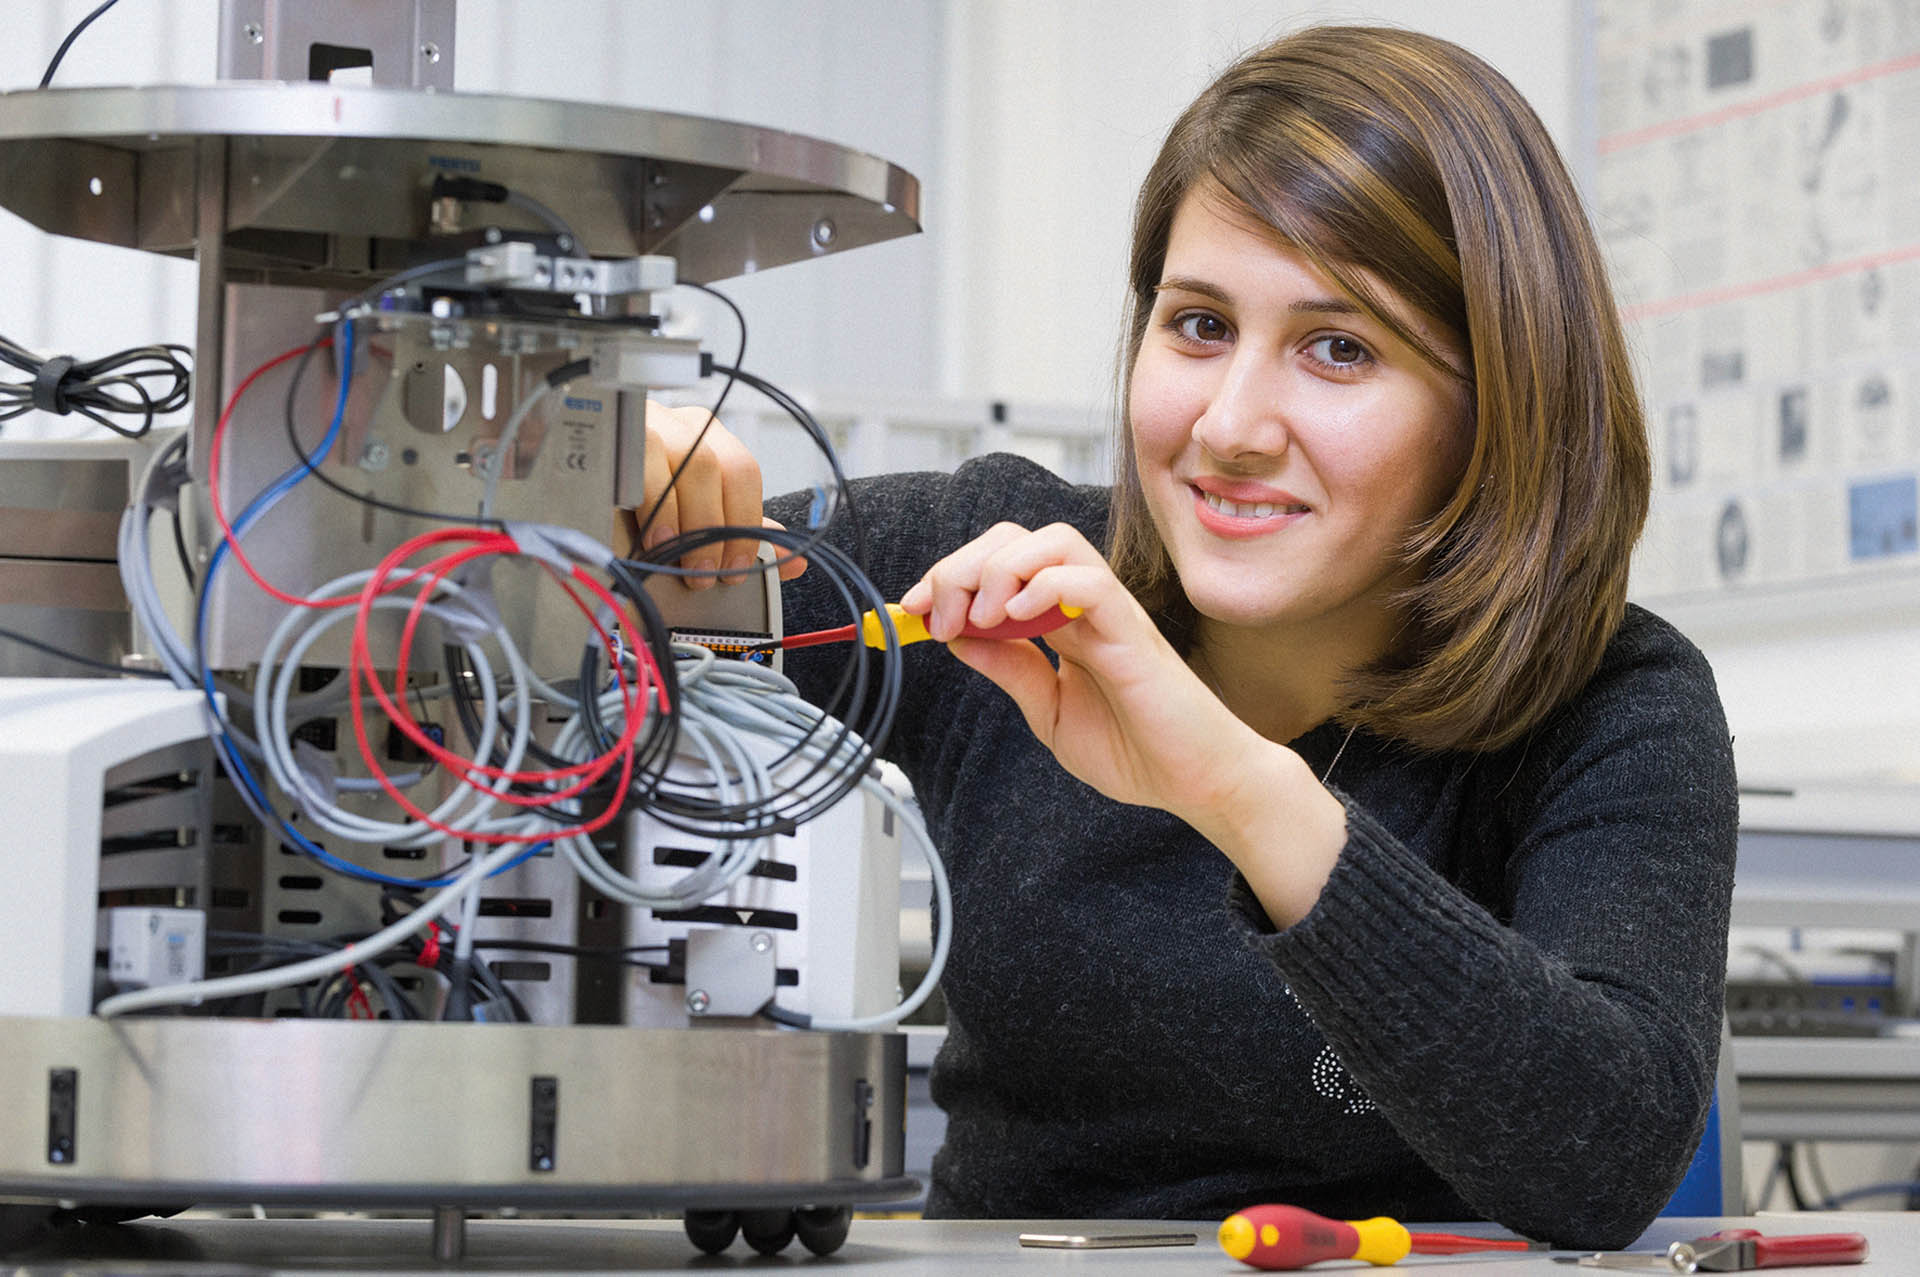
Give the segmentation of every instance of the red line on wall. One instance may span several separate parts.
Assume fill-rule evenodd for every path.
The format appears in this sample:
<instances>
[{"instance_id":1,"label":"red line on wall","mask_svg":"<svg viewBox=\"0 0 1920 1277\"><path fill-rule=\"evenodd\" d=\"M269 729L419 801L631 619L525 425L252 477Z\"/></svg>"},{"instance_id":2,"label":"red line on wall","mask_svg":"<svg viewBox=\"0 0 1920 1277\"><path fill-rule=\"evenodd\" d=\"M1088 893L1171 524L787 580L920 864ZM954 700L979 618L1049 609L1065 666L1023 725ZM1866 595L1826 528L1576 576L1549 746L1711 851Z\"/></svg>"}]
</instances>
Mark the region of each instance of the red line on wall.
<instances>
[{"instance_id":1,"label":"red line on wall","mask_svg":"<svg viewBox=\"0 0 1920 1277\"><path fill-rule=\"evenodd\" d=\"M1920 258L1920 243L1840 262L1830 263L1781 276L1687 294L1624 308L1621 315L1629 322L1702 308L1801 286L1876 267Z\"/></svg>"},{"instance_id":2,"label":"red line on wall","mask_svg":"<svg viewBox=\"0 0 1920 1277\"><path fill-rule=\"evenodd\" d=\"M1920 52L1792 87L1778 92L1709 112L1604 137L1598 143L1598 154L1606 156L1664 138L1685 134L1859 83L1920 68Z\"/></svg>"}]
</instances>

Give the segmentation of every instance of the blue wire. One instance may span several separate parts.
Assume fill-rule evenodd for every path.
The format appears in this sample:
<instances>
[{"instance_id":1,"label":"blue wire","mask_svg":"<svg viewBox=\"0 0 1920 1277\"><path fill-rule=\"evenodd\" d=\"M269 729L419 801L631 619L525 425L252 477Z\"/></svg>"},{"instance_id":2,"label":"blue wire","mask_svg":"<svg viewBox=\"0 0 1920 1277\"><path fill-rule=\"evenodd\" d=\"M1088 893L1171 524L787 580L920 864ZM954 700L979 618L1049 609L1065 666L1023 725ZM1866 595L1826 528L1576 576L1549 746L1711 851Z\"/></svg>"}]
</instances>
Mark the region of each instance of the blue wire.
<instances>
[{"instance_id":1,"label":"blue wire","mask_svg":"<svg viewBox=\"0 0 1920 1277\"><path fill-rule=\"evenodd\" d=\"M334 444L342 430L353 373L354 336L352 319L341 321L339 389L333 417L325 436L304 461L289 468L242 511L232 524L235 541L317 466ZM380 873L332 855L275 813L283 834L304 853L337 872L367 881L410 888L437 888L452 885L458 873L450 873L428 879L411 879ZM272 806L244 758L223 729L213 738L229 775L245 787L264 811L273 812ZM213 578L226 559L229 541L217 541L204 573L196 614L196 634L204 634ZM211 668L202 664L202 686L213 721L224 725ZM491 878L515 868L553 845L543 840L488 874Z\"/></svg>"}]
</instances>

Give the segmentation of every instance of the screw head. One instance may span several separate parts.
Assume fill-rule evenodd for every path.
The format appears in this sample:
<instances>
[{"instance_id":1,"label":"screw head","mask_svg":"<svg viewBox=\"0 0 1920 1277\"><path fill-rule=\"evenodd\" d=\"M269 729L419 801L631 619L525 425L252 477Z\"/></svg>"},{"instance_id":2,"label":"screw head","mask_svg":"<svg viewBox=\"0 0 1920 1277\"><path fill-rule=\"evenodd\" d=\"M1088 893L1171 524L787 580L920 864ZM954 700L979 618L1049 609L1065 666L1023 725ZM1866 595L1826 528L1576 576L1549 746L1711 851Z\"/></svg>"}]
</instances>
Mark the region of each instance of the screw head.
<instances>
[{"instance_id":1,"label":"screw head","mask_svg":"<svg viewBox=\"0 0 1920 1277\"><path fill-rule=\"evenodd\" d=\"M390 451L386 444L377 440L368 441L363 450L362 459L364 465L374 468L382 468L386 466L390 458Z\"/></svg>"},{"instance_id":2,"label":"screw head","mask_svg":"<svg viewBox=\"0 0 1920 1277\"><path fill-rule=\"evenodd\" d=\"M763 953L767 952L772 948L773 942L771 936L763 932L752 934L750 941L750 946L754 952Z\"/></svg>"},{"instance_id":3,"label":"screw head","mask_svg":"<svg viewBox=\"0 0 1920 1277\"><path fill-rule=\"evenodd\" d=\"M427 64L435 64L441 59L441 49L435 42L429 41L423 43L420 47L420 56Z\"/></svg>"},{"instance_id":4,"label":"screw head","mask_svg":"<svg viewBox=\"0 0 1920 1277\"><path fill-rule=\"evenodd\" d=\"M704 1015L712 1003L708 994L703 990L694 990L687 993L686 1004L690 1013L696 1015Z\"/></svg>"},{"instance_id":5,"label":"screw head","mask_svg":"<svg viewBox=\"0 0 1920 1277\"><path fill-rule=\"evenodd\" d=\"M814 224L812 231L812 239L815 245L823 249L831 246L837 236L837 228L831 219L822 218Z\"/></svg>"},{"instance_id":6,"label":"screw head","mask_svg":"<svg viewBox=\"0 0 1920 1277\"><path fill-rule=\"evenodd\" d=\"M264 30L258 23L246 23L243 28L243 34L249 42L258 46L264 42Z\"/></svg>"}]
</instances>

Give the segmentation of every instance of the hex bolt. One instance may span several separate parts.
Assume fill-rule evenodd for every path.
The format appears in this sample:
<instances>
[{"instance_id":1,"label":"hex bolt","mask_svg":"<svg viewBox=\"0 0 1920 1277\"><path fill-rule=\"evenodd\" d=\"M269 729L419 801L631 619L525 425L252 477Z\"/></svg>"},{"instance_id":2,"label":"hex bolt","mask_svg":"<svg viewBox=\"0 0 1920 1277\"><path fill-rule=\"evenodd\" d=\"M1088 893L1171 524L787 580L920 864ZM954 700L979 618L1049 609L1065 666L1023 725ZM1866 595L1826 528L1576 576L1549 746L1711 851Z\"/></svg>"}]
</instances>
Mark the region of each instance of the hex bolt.
<instances>
[{"instance_id":1,"label":"hex bolt","mask_svg":"<svg viewBox=\"0 0 1920 1277\"><path fill-rule=\"evenodd\" d=\"M708 994L703 990L694 990L687 993L686 1004L690 1014L701 1015L705 1014L711 1004L711 1000Z\"/></svg>"},{"instance_id":2,"label":"hex bolt","mask_svg":"<svg viewBox=\"0 0 1920 1277\"><path fill-rule=\"evenodd\" d=\"M763 932L757 932L750 937L750 945L753 951L759 953L768 952L772 947L773 942L771 936Z\"/></svg>"}]
</instances>

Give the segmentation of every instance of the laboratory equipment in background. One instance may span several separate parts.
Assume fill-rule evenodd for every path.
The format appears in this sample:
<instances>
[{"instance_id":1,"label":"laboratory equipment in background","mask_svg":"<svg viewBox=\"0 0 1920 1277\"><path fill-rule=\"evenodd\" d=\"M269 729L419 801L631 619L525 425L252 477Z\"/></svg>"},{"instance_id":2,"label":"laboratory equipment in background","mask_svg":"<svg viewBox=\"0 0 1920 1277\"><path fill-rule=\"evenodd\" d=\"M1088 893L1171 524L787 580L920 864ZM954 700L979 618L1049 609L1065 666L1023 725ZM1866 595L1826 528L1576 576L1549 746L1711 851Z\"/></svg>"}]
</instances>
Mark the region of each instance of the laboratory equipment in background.
<instances>
[{"instance_id":1,"label":"laboratory equipment in background","mask_svg":"<svg viewBox=\"0 0 1920 1277\"><path fill-rule=\"evenodd\" d=\"M644 402L651 388L758 381L733 358L735 334L662 335L667 293L917 232L918 184L884 160L779 131L659 112L453 93L453 0L343 0L320 7L222 0L219 84L0 94L0 203L47 232L194 259L199 278L192 430L120 446L6 453L0 495L0 615L64 650L165 678L0 681L0 809L12 828L0 918L0 1089L0 1234L64 1208L107 1219L202 1203L430 1208L438 1256L458 1256L464 1211L491 1207L684 1211L696 1245L834 1250L857 1203L911 1196L901 1165L906 1053L899 1019L899 851L918 821L868 776L886 720L859 707L897 692L897 656L831 719L797 705L753 664L668 646L674 629L779 635L776 575L695 595L620 559L645 472ZM17 564L43 556L53 525L88 552L57 590ZM181 567L153 548L164 509L183 504Z\"/></svg>"}]
</instances>

